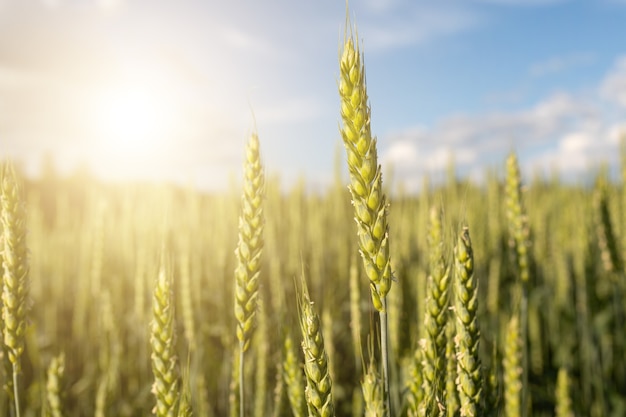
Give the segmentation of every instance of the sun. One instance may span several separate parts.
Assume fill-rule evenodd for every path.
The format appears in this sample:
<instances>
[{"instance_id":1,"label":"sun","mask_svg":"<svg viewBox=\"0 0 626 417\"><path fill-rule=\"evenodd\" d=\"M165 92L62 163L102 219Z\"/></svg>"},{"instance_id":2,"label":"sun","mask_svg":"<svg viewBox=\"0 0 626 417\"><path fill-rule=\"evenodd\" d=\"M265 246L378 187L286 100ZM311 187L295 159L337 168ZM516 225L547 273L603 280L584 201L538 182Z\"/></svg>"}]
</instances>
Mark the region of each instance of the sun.
<instances>
[{"instance_id":1,"label":"sun","mask_svg":"<svg viewBox=\"0 0 626 417\"><path fill-rule=\"evenodd\" d=\"M168 87L168 82L151 82L134 77L98 86L92 90L91 113L89 129L90 135L89 164L95 172L107 179L120 180L129 180L151 178L158 174L169 160L177 142L183 133L184 125L181 111L182 105L174 90Z\"/></svg>"},{"instance_id":2,"label":"sun","mask_svg":"<svg viewBox=\"0 0 626 417\"><path fill-rule=\"evenodd\" d=\"M108 152L121 156L135 156L160 146L172 132L173 120L172 110L167 107L168 100L163 95L137 85L124 85L105 89L97 95L95 110L95 129L102 148L106 148Z\"/></svg>"}]
</instances>

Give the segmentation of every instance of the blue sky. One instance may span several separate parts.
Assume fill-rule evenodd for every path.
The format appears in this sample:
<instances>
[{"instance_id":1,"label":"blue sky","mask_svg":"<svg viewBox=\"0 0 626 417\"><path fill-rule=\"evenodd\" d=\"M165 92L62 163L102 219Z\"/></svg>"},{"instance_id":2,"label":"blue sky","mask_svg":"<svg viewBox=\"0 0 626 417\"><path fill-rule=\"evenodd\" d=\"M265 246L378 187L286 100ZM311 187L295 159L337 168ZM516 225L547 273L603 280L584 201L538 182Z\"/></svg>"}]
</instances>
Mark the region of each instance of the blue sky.
<instances>
[{"instance_id":1,"label":"blue sky","mask_svg":"<svg viewBox=\"0 0 626 417\"><path fill-rule=\"evenodd\" d=\"M43 154L51 153L60 169L70 173L77 165L88 164L96 175L107 180L141 179L170 180L216 190L227 188L230 174L239 177L245 139L256 125L268 174L277 174L287 186L302 176L316 188L331 182L335 153L340 142L337 87L339 50L345 23L344 1L242 0L225 1L71 0L0 0L0 156L16 157L35 175ZM566 178L579 178L602 160L617 165L620 133L626 126L626 1L526 0L353 0L349 11L364 50L374 133L379 139L379 156L385 170L393 165L394 179L416 190L426 174L439 179L453 157L460 173L479 180L487 168L502 167L507 152L517 149L525 173L560 171Z\"/></svg>"}]
</instances>

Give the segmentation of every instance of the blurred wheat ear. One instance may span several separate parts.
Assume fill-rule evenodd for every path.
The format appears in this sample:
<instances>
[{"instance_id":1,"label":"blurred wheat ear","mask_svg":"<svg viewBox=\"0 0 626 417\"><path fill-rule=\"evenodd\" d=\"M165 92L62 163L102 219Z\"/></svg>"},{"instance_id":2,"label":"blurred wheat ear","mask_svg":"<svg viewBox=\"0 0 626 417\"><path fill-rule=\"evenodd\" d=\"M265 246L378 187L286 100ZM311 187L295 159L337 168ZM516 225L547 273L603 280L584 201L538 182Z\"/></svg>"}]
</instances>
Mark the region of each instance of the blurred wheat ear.
<instances>
[{"instance_id":1,"label":"blurred wheat ear","mask_svg":"<svg viewBox=\"0 0 626 417\"><path fill-rule=\"evenodd\" d=\"M3 269L2 310L4 347L12 368L12 381L8 383L13 387L14 412L16 416L20 417L20 407L18 377L21 371L21 357L24 350L29 267L28 256L28 249L26 243L26 213L22 188L18 180L12 164L8 163L3 167L1 189L2 261Z\"/></svg>"},{"instance_id":2,"label":"blurred wheat ear","mask_svg":"<svg viewBox=\"0 0 626 417\"><path fill-rule=\"evenodd\" d=\"M151 325L151 334L150 341L152 349L151 359L154 378L152 391L156 398L154 412L157 417L171 417L177 415L180 399L180 371L176 354L175 341L175 327L173 305L172 283L171 276L162 258L154 293L153 302L153 319Z\"/></svg>"}]
</instances>

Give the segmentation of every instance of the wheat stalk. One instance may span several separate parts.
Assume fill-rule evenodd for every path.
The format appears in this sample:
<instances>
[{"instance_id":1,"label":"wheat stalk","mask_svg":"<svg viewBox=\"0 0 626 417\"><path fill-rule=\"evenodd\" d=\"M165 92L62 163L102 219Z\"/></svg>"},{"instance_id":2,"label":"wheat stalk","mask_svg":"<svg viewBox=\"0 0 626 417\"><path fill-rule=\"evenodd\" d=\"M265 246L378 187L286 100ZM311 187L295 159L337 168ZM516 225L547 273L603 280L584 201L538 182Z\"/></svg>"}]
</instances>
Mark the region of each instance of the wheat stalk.
<instances>
[{"instance_id":1,"label":"wheat stalk","mask_svg":"<svg viewBox=\"0 0 626 417\"><path fill-rule=\"evenodd\" d=\"M98 385L96 397L96 406L94 414L95 417L103 417L109 414L106 409L109 395L113 393L115 389L119 384L119 376L123 349L117 327L118 324L114 316L111 295L108 289L104 289L100 297L100 320L99 327L103 333L102 344L99 353L99 364L101 375Z\"/></svg>"}]
</instances>

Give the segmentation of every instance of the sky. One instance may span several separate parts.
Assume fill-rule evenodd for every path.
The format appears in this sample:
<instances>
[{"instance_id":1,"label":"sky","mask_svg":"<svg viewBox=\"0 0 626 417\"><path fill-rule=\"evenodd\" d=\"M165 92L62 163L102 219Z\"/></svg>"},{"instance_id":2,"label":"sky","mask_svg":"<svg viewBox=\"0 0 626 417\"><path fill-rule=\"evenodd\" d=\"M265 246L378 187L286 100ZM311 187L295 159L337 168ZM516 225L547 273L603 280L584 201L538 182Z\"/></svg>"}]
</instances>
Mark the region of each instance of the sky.
<instances>
[{"instance_id":1,"label":"sky","mask_svg":"<svg viewBox=\"0 0 626 417\"><path fill-rule=\"evenodd\" d=\"M0 157L17 159L31 175L37 176L45 156L51 157L60 172L68 174L85 165L97 177L107 181L146 180L193 184L205 190L226 190L231 178L241 176L244 147L251 132L258 131L265 170L288 187L300 179L321 190L332 181L337 152L343 152L339 131L338 60L346 23L346 6L344 0L179 0L0 0ZM564 179L581 179L604 161L616 167L619 162L619 138L626 129L626 0L351 0L348 16L356 26L365 61L373 134L377 136L379 160L395 183L416 191L425 177L442 178L452 160L459 174L480 181L487 169L503 171L507 153L517 151L524 174L560 172Z\"/></svg>"}]
</instances>

